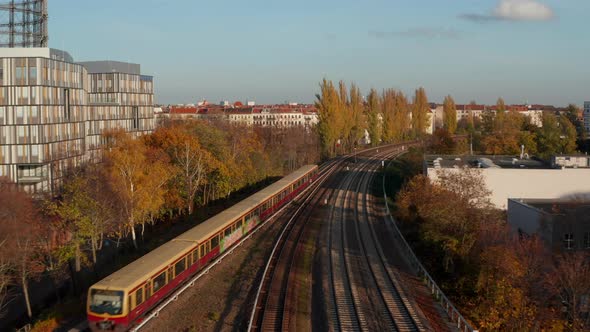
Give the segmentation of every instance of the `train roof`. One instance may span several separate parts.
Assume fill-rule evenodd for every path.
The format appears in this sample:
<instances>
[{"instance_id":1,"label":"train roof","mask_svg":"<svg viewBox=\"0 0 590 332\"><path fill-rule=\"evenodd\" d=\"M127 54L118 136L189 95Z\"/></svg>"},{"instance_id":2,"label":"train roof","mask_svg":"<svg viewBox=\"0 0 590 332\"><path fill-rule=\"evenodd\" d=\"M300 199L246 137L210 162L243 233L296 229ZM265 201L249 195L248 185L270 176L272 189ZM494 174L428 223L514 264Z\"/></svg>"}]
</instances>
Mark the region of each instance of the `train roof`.
<instances>
[{"instance_id":1,"label":"train roof","mask_svg":"<svg viewBox=\"0 0 590 332\"><path fill-rule=\"evenodd\" d=\"M208 239L211 235L220 231L227 227L227 222L238 218L254 208L267 198L281 192L284 188L316 167L316 165L307 165L290 174L262 190L252 195L209 219L205 222L200 224L177 237L172 241L195 241L200 243Z\"/></svg>"},{"instance_id":2,"label":"train roof","mask_svg":"<svg viewBox=\"0 0 590 332\"><path fill-rule=\"evenodd\" d=\"M93 285L95 287L102 289L111 289L130 290L140 285L148 276L152 276L183 256L189 250L207 239L211 236L227 227L229 222L236 219L254 208L267 198L282 191L286 186L317 167L316 165L306 165L262 190L254 194L187 231L179 236L155 249Z\"/></svg>"},{"instance_id":3,"label":"train roof","mask_svg":"<svg viewBox=\"0 0 590 332\"><path fill-rule=\"evenodd\" d=\"M164 269L173 261L181 257L186 251L191 249L194 245L193 243L183 242L169 241L145 255L129 264L93 285L93 287L104 289L131 290L147 279L147 276L151 276Z\"/></svg>"}]
</instances>

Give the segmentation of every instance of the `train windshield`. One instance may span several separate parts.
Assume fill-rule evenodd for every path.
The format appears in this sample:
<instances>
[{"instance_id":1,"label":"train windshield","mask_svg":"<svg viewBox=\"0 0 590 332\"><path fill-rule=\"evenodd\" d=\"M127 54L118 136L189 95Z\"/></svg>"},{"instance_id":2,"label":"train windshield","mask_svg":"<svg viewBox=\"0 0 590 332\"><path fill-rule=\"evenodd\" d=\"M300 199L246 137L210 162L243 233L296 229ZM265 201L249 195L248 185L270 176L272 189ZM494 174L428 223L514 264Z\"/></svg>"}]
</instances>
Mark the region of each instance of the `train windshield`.
<instances>
[{"instance_id":1,"label":"train windshield","mask_svg":"<svg viewBox=\"0 0 590 332\"><path fill-rule=\"evenodd\" d=\"M92 289L90 293L91 298L90 301L90 311L97 314L103 314L118 315L122 313L122 309L124 292L120 291L108 290Z\"/></svg>"}]
</instances>

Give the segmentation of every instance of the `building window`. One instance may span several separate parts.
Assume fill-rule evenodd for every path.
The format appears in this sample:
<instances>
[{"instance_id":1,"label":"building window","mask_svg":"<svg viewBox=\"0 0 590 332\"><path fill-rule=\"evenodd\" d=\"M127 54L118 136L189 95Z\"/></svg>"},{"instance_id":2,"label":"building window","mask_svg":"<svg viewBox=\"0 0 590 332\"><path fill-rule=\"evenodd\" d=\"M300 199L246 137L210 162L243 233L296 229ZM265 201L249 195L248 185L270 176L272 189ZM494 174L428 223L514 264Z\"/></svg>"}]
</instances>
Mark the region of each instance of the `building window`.
<instances>
[{"instance_id":1,"label":"building window","mask_svg":"<svg viewBox=\"0 0 590 332\"><path fill-rule=\"evenodd\" d=\"M37 83L37 68L35 67L30 67L29 70L29 77L30 83L28 84L36 85Z\"/></svg>"},{"instance_id":2,"label":"building window","mask_svg":"<svg viewBox=\"0 0 590 332\"><path fill-rule=\"evenodd\" d=\"M139 120L139 111L137 106L136 106L132 108L133 116L133 129L140 129Z\"/></svg>"},{"instance_id":3,"label":"building window","mask_svg":"<svg viewBox=\"0 0 590 332\"><path fill-rule=\"evenodd\" d=\"M584 248L586 249L590 249L590 232L585 232L584 237Z\"/></svg>"},{"instance_id":4,"label":"building window","mask_svg":"<svg viewBox=\"0 0 590 332\"><path fill-rule=\"evenodd\" d=\"M66 121L70 121L71 120L71 116L70 97L70 90L68 89L64 89L64 95L63 93L64 103L64 117Z\"/></svg>"},{"instance_id":5,"label":"building window","mask_svg":"<svg viewBox=\"0 0 590 332\"><path fill-rule=\"evenodd\" d=\"M567 233L565 234L564 235L564 248L569 250L574 249L574 237L573 233Z\"/></svg>"}]
</instances>

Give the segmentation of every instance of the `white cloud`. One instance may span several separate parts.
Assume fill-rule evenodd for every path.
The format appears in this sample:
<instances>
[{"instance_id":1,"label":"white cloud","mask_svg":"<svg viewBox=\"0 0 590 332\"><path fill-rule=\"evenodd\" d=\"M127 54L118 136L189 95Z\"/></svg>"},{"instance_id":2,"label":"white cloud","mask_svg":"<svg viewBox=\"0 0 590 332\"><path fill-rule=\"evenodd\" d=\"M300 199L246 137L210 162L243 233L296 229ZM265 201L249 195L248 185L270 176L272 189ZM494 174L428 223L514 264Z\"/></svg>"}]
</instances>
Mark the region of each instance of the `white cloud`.
<instances>
[{"instance_id":1,"label":"white cloud","mask_svg":"<svg viewBox=\"0 0 590 332\"><path fill-rule=\"evenodd\" d=\"M550 7L535 0L501 0L500 2L494 11L494 16L501 19L523 21L540 21L549 20L554 17L554 13Z\"/></svg>"},{"instance_id":2,"label":"white cloud","mask_svg":"<svg viewBox=\"0 0 590 332\"><path fill-rule=\"evenodd\" d=\"M497 5L490 14L480 14L472 13L460 14L460 18L476 22L505 21L544 21L551 20L555 15L552 9L548 6L536 0L499 0Z\"/></svg>"}]
</instances>

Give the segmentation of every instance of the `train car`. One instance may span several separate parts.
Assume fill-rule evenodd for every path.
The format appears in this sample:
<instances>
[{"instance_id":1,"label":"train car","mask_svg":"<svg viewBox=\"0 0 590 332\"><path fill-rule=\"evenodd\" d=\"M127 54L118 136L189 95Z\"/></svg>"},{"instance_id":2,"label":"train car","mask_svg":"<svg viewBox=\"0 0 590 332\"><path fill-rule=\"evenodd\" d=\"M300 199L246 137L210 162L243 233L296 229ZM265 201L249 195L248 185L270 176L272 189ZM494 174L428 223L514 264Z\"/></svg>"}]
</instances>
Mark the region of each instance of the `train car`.
<instances>
[{"instance_id":1,"label":"train car","mask_svg":"<svg viewBox=\"0 0 590 332\"><path fill-rule=\"evenodd\" d=\"M196 226L93 285L88 291L87 314L90 329L94 331L123 331L127 330L160 302L210 262L256 228L263 221L291 200L318 177L318 165L307 165L253 195Z\"/></svg>"}]
</instances>

